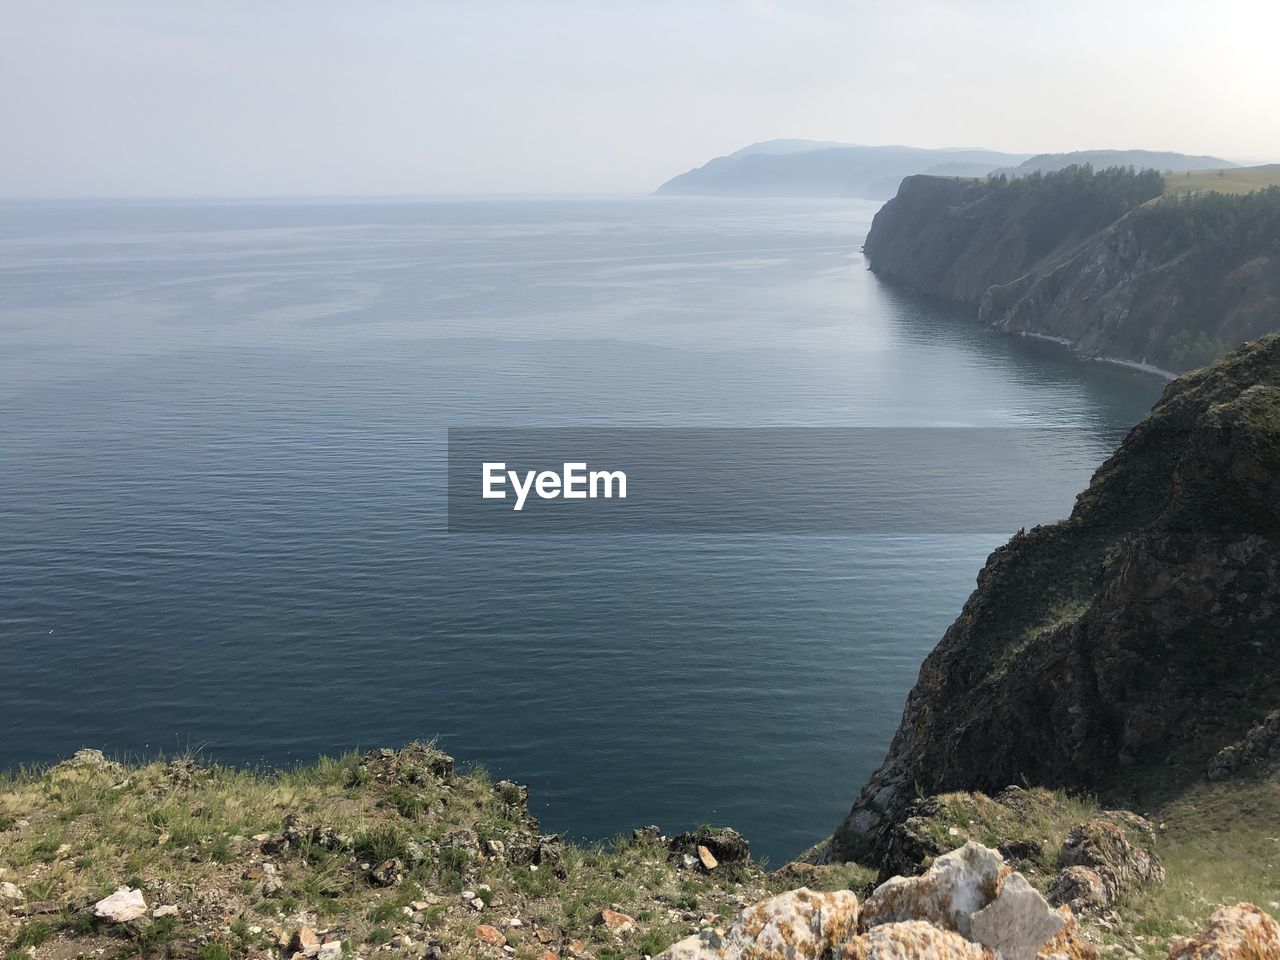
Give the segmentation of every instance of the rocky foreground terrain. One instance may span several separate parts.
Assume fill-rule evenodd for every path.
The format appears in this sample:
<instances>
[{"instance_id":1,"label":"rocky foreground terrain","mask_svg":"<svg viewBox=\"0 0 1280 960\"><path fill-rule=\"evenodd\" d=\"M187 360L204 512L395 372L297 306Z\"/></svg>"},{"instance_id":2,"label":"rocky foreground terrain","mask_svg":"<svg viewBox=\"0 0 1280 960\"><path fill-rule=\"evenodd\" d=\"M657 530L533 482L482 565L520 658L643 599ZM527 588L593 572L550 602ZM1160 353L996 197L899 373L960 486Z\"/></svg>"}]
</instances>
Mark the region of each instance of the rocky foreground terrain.
<instances>
[{"instance_id":1,"label":"rocky foreground terrain","mask_svg":"<svg viewBox=\"0 0 1280 960\"><path fill-rule=\"evenodd\" d=\"M468 957L594 960L661 956L662 960L835 960L1086 960L1101 956L1167 956L1173 960L1258 960L1280 956L1280 926L1252 906L1227 906L1192 940L1154 937L1122 914L1144 890L1167 883L1157 829L1142 819L1041 790L940 797L903 827L898 854L908 873L877 885L872 871L860 866L790 863L771 873L752 861L747 841L728 827L669 836L650 826L610 845L582 848L541 833L519 785L456 769L450 756L415 743L398 751L380 750L285 773L257 774L180 760L125 766L89 749L48 770L25 772L0 785L0 939L6 960L135 957L227 958ZM1201 905L1187 901L1179 909L1195 914Z\"/></svg>"}]
</instances>

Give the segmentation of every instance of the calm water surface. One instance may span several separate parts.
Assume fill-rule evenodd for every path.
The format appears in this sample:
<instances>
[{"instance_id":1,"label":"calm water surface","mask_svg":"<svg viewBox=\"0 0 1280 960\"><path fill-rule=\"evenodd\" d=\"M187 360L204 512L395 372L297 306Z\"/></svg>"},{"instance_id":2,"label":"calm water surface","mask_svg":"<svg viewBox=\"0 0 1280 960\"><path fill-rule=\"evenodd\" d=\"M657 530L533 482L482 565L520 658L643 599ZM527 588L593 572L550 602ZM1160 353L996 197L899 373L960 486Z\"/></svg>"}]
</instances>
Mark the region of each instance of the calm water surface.
<instances>
[{"instance_id":1,"label":"calm water surface","mask_svg":"<svg viewBox=\"0 0 1280 960\"><path fill-rule=\"evenodd\" d=\"M220 761L283 764L343 750L438 736L452 754L533 786L533 806L548 828L600 838L652 821L672 830L711 820L735 825L777 862L831 831L884 750L920 661L957 613L986 554L1013 531L980 536L502 538L443 534L444 435L448 425L841 425L1070 426L1098 437L1079 465L1084 476L1156 398L1160 384L1123 370L1073 360L1050 346L994 337L953 312L883 287L857 253L875 208L861 203L632 199L345 203L49 203L0 205L0 767L52 760L86 744L141 756L193 747Z\"/></svg>"}]
</instances>

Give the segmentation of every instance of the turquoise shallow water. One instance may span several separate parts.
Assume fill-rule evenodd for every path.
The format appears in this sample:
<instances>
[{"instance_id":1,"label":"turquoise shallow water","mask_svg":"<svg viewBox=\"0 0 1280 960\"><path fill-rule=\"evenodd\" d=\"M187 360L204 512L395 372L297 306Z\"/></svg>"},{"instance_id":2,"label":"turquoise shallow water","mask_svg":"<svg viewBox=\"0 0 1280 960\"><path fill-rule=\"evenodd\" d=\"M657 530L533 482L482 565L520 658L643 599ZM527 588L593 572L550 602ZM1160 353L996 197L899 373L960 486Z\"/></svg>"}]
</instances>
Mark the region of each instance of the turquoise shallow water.
<instances>
[{"instance_id":1,"label":"turquoise shallow water","mask_svg":"<svg viewBox=\"0 0 1280 960\"><path fill-rule=\"evenodd\" d=\"M735 825L776 862L829 832L883 752L919 663L957 613L986 554L1013 531L977 535L495 537L444 533L444 430L456 425L907 426L1068 426L1088 437L1074 467L1084 477L1158 396L1159 382L1119 369L1074 360L1050 345L994 337L954 311L883 287L857 253L874 208L861 203L606 199L340 203L39 203L3 205L0 241L0 766L48 760L84 745L144 755L196 746L221 761L287 763L341 750L436 736L451 753L533 786L533 806L549 828L597 838L656 821L671 831L709 820Z\"/></svg>"}]
</instances>

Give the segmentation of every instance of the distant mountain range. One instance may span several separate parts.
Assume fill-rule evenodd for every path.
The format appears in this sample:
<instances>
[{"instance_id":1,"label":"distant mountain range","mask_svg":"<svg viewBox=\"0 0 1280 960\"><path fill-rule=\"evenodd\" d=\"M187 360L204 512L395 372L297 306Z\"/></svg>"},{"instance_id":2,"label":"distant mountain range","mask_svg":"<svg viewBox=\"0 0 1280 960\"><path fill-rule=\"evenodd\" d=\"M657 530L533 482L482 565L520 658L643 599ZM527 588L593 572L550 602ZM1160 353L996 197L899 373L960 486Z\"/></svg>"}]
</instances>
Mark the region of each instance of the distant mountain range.
<instances>
[{"instance_id":1,"label":"distant mountain range","mask_svg":"<svg viewBox=\"0 0 1280 960\"><path fill-rule=\"evenodd\" d=\"M1236 166L1226 160L1204 156L1197 157L1165 152L1104 150L1030 156L975 148L928 149L903 146L866 146L807 140L773 140L754 144L668 180L656 192L665 195L746 196L769 197L836 196L878 200L892 198L904 177L919 174L981 177L993 172L1025 173L1056 170L1074 163L1092 163L1095 167L1124 166L1180 171L1214 169Z\"/></svg>"}]
</instances>

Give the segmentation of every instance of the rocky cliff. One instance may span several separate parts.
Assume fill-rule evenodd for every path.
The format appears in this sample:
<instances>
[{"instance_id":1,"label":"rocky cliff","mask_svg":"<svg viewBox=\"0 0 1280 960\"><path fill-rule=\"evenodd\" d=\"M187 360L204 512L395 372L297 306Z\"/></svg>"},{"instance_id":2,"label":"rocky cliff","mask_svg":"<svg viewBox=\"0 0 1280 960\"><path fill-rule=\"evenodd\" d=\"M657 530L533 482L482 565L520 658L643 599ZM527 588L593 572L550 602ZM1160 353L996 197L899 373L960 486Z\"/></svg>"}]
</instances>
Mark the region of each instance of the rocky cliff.
<instances>
[{"instance_id":1,"label":"rocky cliff","mask_svg":"<svg viewBox=\"0 0 1280 960\"><path fill-rule=\"evenodd\" d=\"M1154 409L1096 474L1066 521L1020 533L990 557L959 617L924 663L886 758L831 841L832 857L883 863L892 831L919 796L957 790L997 791L1009 784L1029 783L1089 792L1127 802L1176 792L1180 785L1203 778L1217 751L1249 734L1280 702L1280 335L1239 348L1221 363L1171 383Z\"/></svg>"},{"instance_id":2,"label":"rocky cliff","mask_svg":"<svg viewBox=\"0 0 1280 960\"><path fill-rule=\"evenodd\" d=\"M1158 174L1072 169L1031 178L976 180L917 177L905 179L896 197L877 214L864 248L870 265L883 278L921 292L971 304L985 323L1003 332L1036 334L1066 341L1081 355L1144 362L1169 370L1186 370L1213 360L1234 345L1278 329L1280 317L1280 189L1238 196L1203 194L1157 199L1164 186Z\"/></svg>"}]
</instances>

